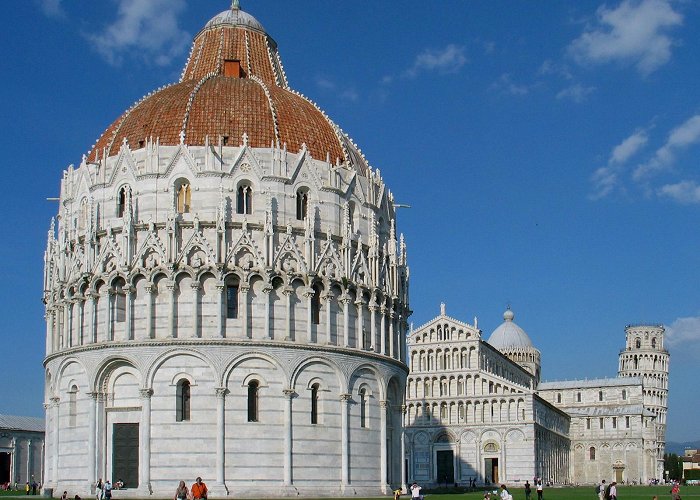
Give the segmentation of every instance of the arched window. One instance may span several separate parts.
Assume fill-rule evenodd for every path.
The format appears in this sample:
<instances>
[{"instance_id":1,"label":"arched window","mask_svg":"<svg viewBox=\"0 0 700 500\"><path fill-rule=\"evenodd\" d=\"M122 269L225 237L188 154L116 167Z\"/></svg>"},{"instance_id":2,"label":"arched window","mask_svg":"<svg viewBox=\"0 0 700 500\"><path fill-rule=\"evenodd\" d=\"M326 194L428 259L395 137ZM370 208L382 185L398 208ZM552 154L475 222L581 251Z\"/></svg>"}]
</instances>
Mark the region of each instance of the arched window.
<instances>
[{"instance_id":1,"label":"arched window","mask_svg":"<svg viewBox=\"0 0 700 500\"><path fill-rule=\"evenodd\" d=\"M319 424L318 417L318 411L319 389L320 387L318 383L311 385L311 409L310 418L311 424Z\"/></svg>"},{"instance_id":2,"label":"arched window","mask_svg":"<svg viewBox=\"0 0 700 500\"><path fill-rule=\"evenodd\" d=\"M635 342L635 346L636 348L640 348L641 346L641 340L638 338L636 338Z\"/></svg>"},{"instance_id":3,"label":"arched window","mask_svg":"<svg viewBox=\"0 0 700 500\"><path fill-rule=\"evenodd\" d=\"M598 396L599 401L603 401L603 391L599 391Z\"/></svg>"},{"instance_id":4,"label":"arched window","mask_svg":"<svg viewBox=\"0 0 700 500\"><path fill-rule=\"evenodd\" d=\"M557 403L561 403L562 399L562 397L561 393L558 393L557 396Z\"/></svg>"},{"instance_id":5,"label":"arched window","mask_svg":"<svg viewBox=\"0 0 700 500\"><path fill-rule=\"evenodd\" d=\"M622 400L626 400L627 398L627 394L626 390L623 389L622 392Z\"/></svg>"},{"instance_id":6,"label":"arched window","mask_svg":"<svg viewBox=\"0 0 700 500\"><path fill-rule=\"evenodd\" d=\"M577 402L581 402L582 401L581 394L580 392L577 392Z\"/></svg>"},{"instance_id":7,"label":"arched window","mask_svg":"<svg viewBox=\"0 0 700 500\"><path fill-rule=\"evenodd\" d=\"M125 282L120 278L118 282L115 285L114 308L114 321L120 323L125 322L126 318L126 299Z\"/></svg>"},{"instance_id":8,"label":"arched window","mask_svg":"<svg viewBox=\"0 0 700 500\"><path fill-rule=\"evenodd\" d=\"M78 387L74 384L69 391L69 427L75 427L77 423L77 399Z\"/></svg>"},{"instance_id":9,"label":"arched window","mask_svg":"<svg viewBox=\"0 0 700 500\"><path fill-rule=\"evenodd\" d=\"M127 186L122 186L119 190L117 198L117 204L116 209L117 213L117 217L123 217L124 215L127 199L128 194L127 190Z\"/></svg>"},{"instance_id":10,"label":"arched window","mask_svg":"<svg viewBox=\"0 0 700 500\"><path fill-rule=\"evenodd\" d=\"M590 447L589 452L589 459L591 460L595 460L595 458L596 452L595 447Z\"/></svg>"},{"instance_id":11,"label":"arched window","mask_svg":"<svg viewBox=\"0 0 700 500\"><path fill-rule=\"evenodd\" d=\"M230 319L238 318L239 304L239 285L236 281L235 283L227 283L226 288L226 317Z\"/></svg>"},{"instance_id":12,"label":"arched window","mask_svg":"<svg viewBox=\"0 0 700 500\"><path fill-rule=\"evenodd\" d=\"M176 422L189 421L190 419L190 382L186 379L182 379L177 382L176 403Z\"/></svg>"},{"instance_id":13,"label":"arched window","mask_svg":"<svg viewBox=\"0 0 700 500\"><path fill-rule=\"evenodd\" d=\"M320 324L321 297L322 288L318 284L314 284L312 288L314 293L311 299L311 320L312 324L316 325Z\"/></svg>"},{"instance_id":14,"label":"arched window","mask_svg":"<svg viewBox=\"0 0 700 500\"><path fill-rule=\"evenodd\" d=\"M188 181L184 179L178 181L176 185L177 203L177 212L181 214L188 213L190 212L191 198L191 187Z\"/></svg>"},{"instance_id":15,"label":"arched window","mask_svg":"<svg viewBox=\"0 0 700 500\"><path fill-rule=\"evenodd\" d=\"M359 392L360 404L360 428L367 428L367 396L366 391L363 387Z\"/></svg>"},{"instance_id":16,"label":"arched window","mask_svg":"<svg viewBox=\"0 0 700 500\"><path fill-rule=\"evenodd\" d=\"M258 396L259 384L257 380L252 380L248 383L248 387L247 418L248 422L258 422Z\"/></svg>"},{"instance_id":17,"label":"arched window","mask_svg":"<svg viewBox=\"0 0 700 500\"><path fill-rule=\"evenodd\" d=\"M652 348L656 348L656 338L652 338L651 342L651 346Z\"/></svg>"},{"instance_id":18,"label":"arched window","mask_svg":"<svg viewBox=\"0 0 700 500\"><path fill-rule=\"evenodd\" d=\"M252 214L252 195L253 197L252 187L248 184L242 184L238 187L237 194L237 199L236 208L238 214Z\"/></svg>"},{"instance_id":19,"label":"arched window","mask_svg":"<svg viewBox=\"0 0 700 500\"><path fill-rule=\"evenodd\" d=\"M308 203L309 193L307 188L300 188L296 194L296 216L297 220L305 220L308 214Z\"/></svg>"}]
</instances>

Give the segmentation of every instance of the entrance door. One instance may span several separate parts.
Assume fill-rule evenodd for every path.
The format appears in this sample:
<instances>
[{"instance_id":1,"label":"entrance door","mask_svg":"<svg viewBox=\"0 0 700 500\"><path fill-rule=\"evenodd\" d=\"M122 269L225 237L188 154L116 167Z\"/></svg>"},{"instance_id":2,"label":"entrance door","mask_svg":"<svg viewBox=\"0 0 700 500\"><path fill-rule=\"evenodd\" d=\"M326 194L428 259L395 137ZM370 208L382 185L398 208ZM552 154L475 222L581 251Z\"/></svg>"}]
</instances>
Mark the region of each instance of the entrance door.
<instances>
[{"instance_id":1,"label":"entrance door","mask_svg":"<svg viewBox=\"0 0 700 500\"><path fill-rule=\"evenodd\" d=\"M9 483L10 479L10 466L11 464L10 453L6 452L2 452L0 455L0 484Z\"/></svg>"},{"instance_id":2,"label":"entrance door","mask_svg":"<svg viewBox=\"0 0 700 500\"><path fill-rule=\"evenodd\" d=\"M498 458L484 458L484 464L485 482L488 484L499 484L499 477Z\"/></svg>"},{"instance_id":3,"label":"entrance door","mask_svg":"<svg viewBox=\"0 0 700 500\"><path fill-rule=\"evenodd\" d=\"M436 479L438 483L447 485L450 484L454 484L454 465L453 450L436 451L437 475Z\"/></svg>"},{"instance_id":4,"label":"entrance door","mask_svg":"<svg viewBox=\"0 0 700 500\"><path fill-rule=\"evenodd\" d=\"M114 423L113 428L112 459L112 479L113 485L117 480L122 480L127 488L134 488L138 487L139 480L138 476L139 464L139 423Z\"/></svg>"},{"instance_id":5,"label":"entrance door","mask_svg":"<svg viewBox=\"0 0 700 500\"><path fill-rule=\"evenodd\" d=\"M618 484L622 484L623 480L623 469L621 468L615 468L615 480Z\"/></svg>"}]
</instances>

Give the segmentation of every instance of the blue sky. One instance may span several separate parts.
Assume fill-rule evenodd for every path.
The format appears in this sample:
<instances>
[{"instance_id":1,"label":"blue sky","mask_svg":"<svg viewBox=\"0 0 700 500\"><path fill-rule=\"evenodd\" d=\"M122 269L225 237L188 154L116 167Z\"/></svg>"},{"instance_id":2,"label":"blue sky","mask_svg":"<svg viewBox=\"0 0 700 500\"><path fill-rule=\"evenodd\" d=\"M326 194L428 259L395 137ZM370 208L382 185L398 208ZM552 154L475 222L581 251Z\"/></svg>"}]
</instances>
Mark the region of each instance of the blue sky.
<instances>
[{"instance_id":1,"label":"blue sky","mask_svg":"<svg viewBox=\"0 0 700 500\"><path fill-rule=\"evenodd\" d=\"M700 86L700 4L671 0L535 2L491 1L373 1L335 2L242 0L242 7L257 18L277 42L291 86L315 100L360 146L373 167L379 168L399 203L412 205L400 213L399 230L406 234L411 272L412 321L418 326L438 314L441 300L451 316L471 322L476 315L486 337L498 326L508 303L542 354L545 380L615 376L626 324L649 322L667 325L671 365L668 440L700 439L696 418L700 411L697 369L700 359ZM10 3L0 20L4 41L0 55L4 109L0 142L5 162L5 189L0 205L4 219L4 244L0 246L0 342L4 364L0 413L42 414L44 326L41 298L43 254L49 223L58 206L45 198L57 196L62 169L79 161L110 122L135 101L157 87L178 79L193 37L209 18L228 7L227 0L106 0L98 2L30 0Z\"/></svg>"}]
</instances>

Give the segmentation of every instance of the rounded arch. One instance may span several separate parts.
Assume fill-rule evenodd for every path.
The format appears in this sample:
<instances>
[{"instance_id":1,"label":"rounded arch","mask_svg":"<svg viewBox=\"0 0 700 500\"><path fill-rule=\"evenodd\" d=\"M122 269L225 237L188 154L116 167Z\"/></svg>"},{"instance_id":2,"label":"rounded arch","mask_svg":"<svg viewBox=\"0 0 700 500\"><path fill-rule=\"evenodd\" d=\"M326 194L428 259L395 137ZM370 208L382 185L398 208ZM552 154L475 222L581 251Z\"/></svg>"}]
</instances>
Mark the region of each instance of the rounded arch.
<instances>
[{"instance_id":1,"label":"rounded arch","mask_svg":"<svg viewBox=\"0 0 700 500\"><path fill-rule=\"evenodd\" d=\"M376 367L368 363L362 363L353 369L348 378L348 384L345 388L346 392L351 393L356 393L357 391L355 387L353 387L361 372L366 371L371 372L377 384L379 391L379 399L385 399L386 390L384 380L381 374ZM361 383L357 385L357 388L363 384Z\"/></svg>"},{"instance_id":2,"label":"rounded arch","mask_svg":"<svg viewBox=\"0 0 700 500\"><path fill-rule=\"evenodd\" d=\"M188 349L179 347L175 347L161 354L152 362L147 371L144 379L146 384L144 388L152 388L155 375L159 369L167 361L178 356L191 356L196 358L205 363L212 373L214 377L214 380L219 380L217 371L211 360L201 353L193 349ZM194 380L190 380L191 384Z\"/></svg>"},{"instance_id":3,"label":"rounded arch","mask_svg":"<svg viewBox=\"0 0 700 500\"><path fill-rule=\"evenodd\" d=\"M347 388L348 385L342 371L336 362L330 358L325 358L318 356L312 356L301 361L291 370L290 384L290 388L295 388L297 384L299 376L305 369L314 364L320 364L326 366L332 370L336 377L336 381L339 388Z\"/></svg>"},{"instance_id":4,"label":"rounded arch","mask_svg":"<svg viewBox=\"0 0 700 500\"><path fill-rule=\"evenodd\" d=\"M226 387L230 381L231 375L235 369L243 363L252 359L262 359L268 362L277 369L279 369L283 380L289 380L288 374L284 366L274 357L261 351L250 352L242 353L231 360L224 369L219 380L221 387ZM244 376L245 383L251 379L249 375ZM270 382L266 379L264 382L264 386L268 386Z\"/></svg>"}]
</instances>

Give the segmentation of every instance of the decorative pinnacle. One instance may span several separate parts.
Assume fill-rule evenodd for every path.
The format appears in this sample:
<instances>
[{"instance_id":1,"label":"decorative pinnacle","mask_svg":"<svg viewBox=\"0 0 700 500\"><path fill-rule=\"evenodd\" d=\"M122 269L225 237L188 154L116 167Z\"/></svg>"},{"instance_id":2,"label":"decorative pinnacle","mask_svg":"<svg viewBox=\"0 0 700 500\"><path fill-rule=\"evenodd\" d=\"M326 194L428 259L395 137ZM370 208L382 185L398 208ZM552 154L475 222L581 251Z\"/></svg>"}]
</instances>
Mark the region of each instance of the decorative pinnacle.
<instances>
[{"instance_id":1,"label":"decorative pinnacle","mask_svg":"<svg viewBox=\"0 0 700 500\"><path fill-rule=\"evenodd\" d=\"M231 10L238 10L240 9L239 0L232 0L231 6Z\"/></svg>"}]
</instances>

